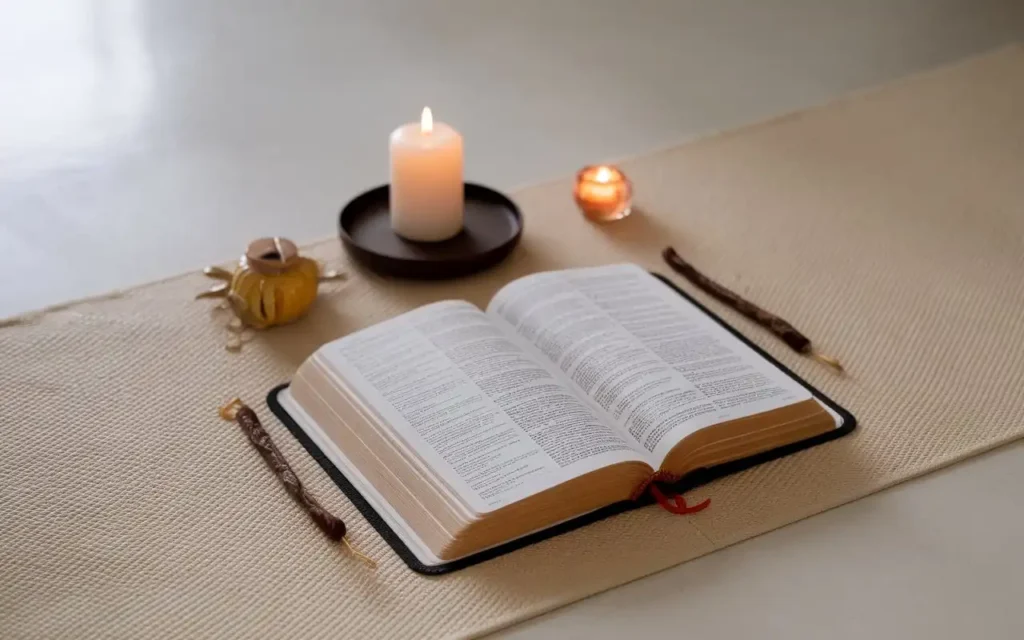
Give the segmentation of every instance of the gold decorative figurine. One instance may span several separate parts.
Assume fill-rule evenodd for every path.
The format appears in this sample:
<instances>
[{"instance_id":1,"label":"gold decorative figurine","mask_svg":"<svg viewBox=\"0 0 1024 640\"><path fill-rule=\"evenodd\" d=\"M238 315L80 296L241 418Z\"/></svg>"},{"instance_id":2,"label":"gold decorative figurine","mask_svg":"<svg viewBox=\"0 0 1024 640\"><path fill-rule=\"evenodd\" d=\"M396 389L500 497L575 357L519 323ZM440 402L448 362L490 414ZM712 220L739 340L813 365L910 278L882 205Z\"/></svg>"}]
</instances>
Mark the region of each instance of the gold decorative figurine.
<instances>
[{"instance_id":1,"label":"gold decorative figurine","mask_svg":"<svg viewBox=\"0 0 1024 640\"><path fill-rule=\"evenodd\" d=\"M239 321L232 326L240 330L244 327L263 329L292 322L304 315L315 299L320 281L341 279L345 276L335 271L320 273L320 265L313 259L300 256L296 245L290 240L275 237L258 239L250 243L234 272L215 266L206 267L203 272L209 277L225 281L200 294L196 298L225 298ZM228 343L228 348L234 350L240 347L240 341Z\"/></svg>"}]
</instances>

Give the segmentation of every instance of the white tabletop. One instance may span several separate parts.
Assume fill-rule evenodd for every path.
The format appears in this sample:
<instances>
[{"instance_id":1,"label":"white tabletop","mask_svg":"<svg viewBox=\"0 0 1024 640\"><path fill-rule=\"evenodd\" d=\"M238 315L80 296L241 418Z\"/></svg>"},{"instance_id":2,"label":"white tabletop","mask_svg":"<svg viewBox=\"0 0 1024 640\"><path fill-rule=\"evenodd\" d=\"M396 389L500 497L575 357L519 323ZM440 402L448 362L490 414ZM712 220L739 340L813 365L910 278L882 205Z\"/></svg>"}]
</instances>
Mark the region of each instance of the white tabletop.
<instances>
[{"instance_id":1,"label":"white tabletop","mask_svg":"<svg viewBox=\"0 0 1024 640\"><path fill-rule=\"evenodd\" d=\"M286 3L269 0L34 0L0 5L0 317L153 279L237 256L249 238L274 234L305 241L333 234L337 208L348 196L386 180L386 135L398 124L415 119L424 104L466 136L467 178L506 189L570 172L587 163L630 155L828 100L838 95L1024 38L1024 5L1014 0L863 0L847 3L794 0L752 2L655 0L365 1ZM508 637L665 637L931 637L1024 637L1020 594L1024 592L1024 515L1019 508L1024 476L1024 445L1015 445L571 606L505 632Z\"/></svg>"}]
</instances>

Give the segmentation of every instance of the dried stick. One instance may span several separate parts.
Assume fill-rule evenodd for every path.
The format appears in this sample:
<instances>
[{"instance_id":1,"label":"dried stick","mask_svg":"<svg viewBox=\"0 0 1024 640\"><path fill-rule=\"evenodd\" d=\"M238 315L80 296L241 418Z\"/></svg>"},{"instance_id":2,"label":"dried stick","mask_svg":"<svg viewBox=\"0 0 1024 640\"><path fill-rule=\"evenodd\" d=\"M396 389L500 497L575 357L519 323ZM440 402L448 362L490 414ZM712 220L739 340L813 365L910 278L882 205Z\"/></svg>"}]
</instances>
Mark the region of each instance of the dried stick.
<instances>
[{"instance_id":1,"label":"dried stick","mask_svg":"<svg viewBox=\"0 0 1024 640\"><path fill-rule=\"evenodd\" d=\"M256 413L239 399L236 398L220 409L220 416L225 420L237 422L251 443L280 481L290 496L306 511L317 526L333 541L342 541L354 554L375 569L376 563L355 549L346 538L347 528L343 521L326 511L306 489L261 424Z\"/></svg>"},{"instance_id":2,"label":"dried stick","mask_svg":"<svg viewBox=\"0 0 1024 640\"><path fill-rule=\"evenodd\" d=\"M670 267L706 293L726 304L770 331L798 353L809 356L834 368L840 372L845 371L837 359L814 350L810 339L785 320L742 298L735 293L704 275L684 259L672 248L668 247L663 252L663 258Z\"/></svg>"}]
</instances>

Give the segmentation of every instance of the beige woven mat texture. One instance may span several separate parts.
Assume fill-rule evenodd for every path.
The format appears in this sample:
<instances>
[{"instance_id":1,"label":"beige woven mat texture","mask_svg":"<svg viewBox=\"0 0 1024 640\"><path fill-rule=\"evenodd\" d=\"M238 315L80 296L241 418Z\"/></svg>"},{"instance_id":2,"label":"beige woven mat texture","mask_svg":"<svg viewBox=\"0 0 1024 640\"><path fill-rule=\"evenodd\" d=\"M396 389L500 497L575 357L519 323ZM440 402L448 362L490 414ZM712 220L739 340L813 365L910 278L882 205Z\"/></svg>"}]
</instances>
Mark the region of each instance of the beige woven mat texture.
<instances>
[{"instance_id":1,"label":"beige woven mat texture","mask_svg":"<svg viewBox=\"0 0 1024 640\"><path fill-rule=\"evenodd\" d=\"M0 328L0 626L5 637L428 637L477 635L757 535L1022 436L1024 429L1024 48L1018 46L818 108L628 161L641 213L615 226L590 226L573 207L568 179L516 192L527 221L524 241L507 263L481 276L440 284L394 283L354 270L350 283L330 287L303 322L260 335L237 355L224 351L226 317L192 296L210 283L197 273L138 288L117 297L79 303ZM849 365L846 379L795 355L717 303L710 306L794 370L858 415L862 428L851 437L729 477L694 492L712 498L712 508L694 517L678 517L653 507L622 515L449 576L429 579L408 570L266 409L262 398L320 344L429 301L462 297L483 305L499 286L520 274L552 268L631 261L663 272L658 251L669 242L706 272L791 320ZM350 524L353 540L382 564L374 574L320 534L288 498L235 426L217 419L217 405L237 394L257 406L271 432L311 489ZM347 263L336 239L311 246L313 255L345 267Z\"/></svg>"}]
</instances>

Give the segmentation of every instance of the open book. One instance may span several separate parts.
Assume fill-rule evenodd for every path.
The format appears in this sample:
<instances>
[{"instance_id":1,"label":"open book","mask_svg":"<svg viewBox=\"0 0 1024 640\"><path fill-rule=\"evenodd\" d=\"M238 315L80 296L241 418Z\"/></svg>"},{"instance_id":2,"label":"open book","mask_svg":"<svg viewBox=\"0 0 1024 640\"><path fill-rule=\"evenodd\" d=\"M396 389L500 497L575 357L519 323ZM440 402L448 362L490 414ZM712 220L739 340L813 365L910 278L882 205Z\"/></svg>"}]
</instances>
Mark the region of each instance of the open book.
<instances>
[{"instance_id":1,"label":"open book","mask_svg":"<svg viewBox=\"0 0 1024 640\"><path fill-rule=\"evenodd\" d=\"M484 311L462 300L433 303L322 346L301 367L278 401L322 453L339 469L425 566L448 563L617 502L638 498L652 480L671 481L698 469L738 460L840 429L844 419L813 396L807 388L669 286L633 264L534 274L501 288Z\"/></svg>"}]
</instances>

